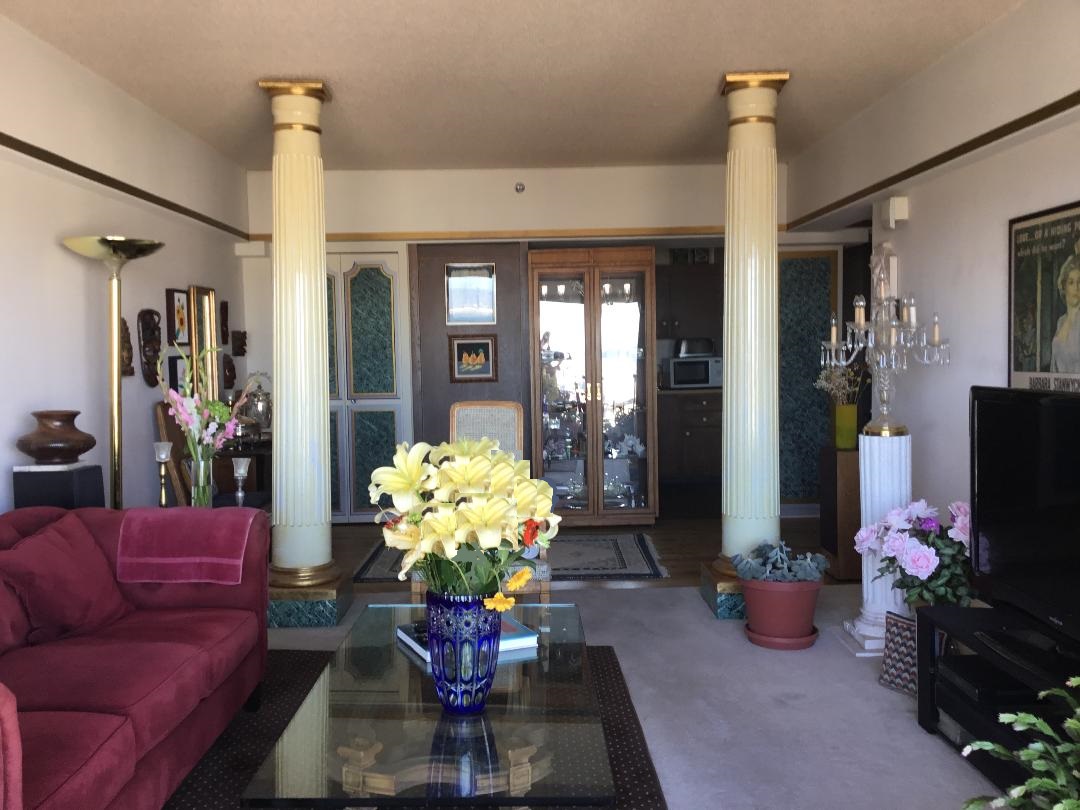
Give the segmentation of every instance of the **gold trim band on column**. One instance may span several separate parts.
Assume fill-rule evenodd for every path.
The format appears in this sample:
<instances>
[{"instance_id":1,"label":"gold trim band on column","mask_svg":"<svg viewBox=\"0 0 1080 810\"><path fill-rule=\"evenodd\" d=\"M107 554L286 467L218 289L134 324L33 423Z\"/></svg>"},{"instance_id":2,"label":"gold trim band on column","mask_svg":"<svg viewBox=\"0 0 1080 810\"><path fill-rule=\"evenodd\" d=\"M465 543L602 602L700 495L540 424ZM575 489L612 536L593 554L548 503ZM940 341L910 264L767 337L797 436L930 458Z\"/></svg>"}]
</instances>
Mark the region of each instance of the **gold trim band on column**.
<instances>
[{"instance_id":1,"label":"gold trim band on column","mask_svg":"<svg viewBox=\"0 0 1080 810\"><path fill-rule=\"evenodd\" d=\"M736 90L765 87L773 89L779 92L790 78L790 71L763 71L761 72L737 72L725 73L720 93L724 95Z\"/></svg>"},{"instance_id":2,"label":"gold trim band on column","mask_svg":"<svg viewBox=\"0 0 1080 810\"><path fill-rule=\"evenodd\" d=\"M275 132L280 131L287 130L304 131L302 130L311 131L321 135L322 131L320 127L313 125L301 123L278 123L280 124L275 124L273 128Z\"/></svg>"},{"instance_id":3,"label":"gold trim band on column","mask_svg":"<svg viewBox=\"0 0 1080 810\"><path fill-rule=\"evenodd\" d=\"M282 568L274 565L270 565L270 587L276 587L297 588L314 586L336 581L340 576L340 570L333 560L332 560L321 565L292 568Z\"/></svg>"},{"instance_id":4,"label":"gold trim band on column","mask_svg":"<svg viewBox=\"0 0 1080 810\"><path fill-rule=\"evenodd\" d=\"M268 92L271 97L281 95L301 95L314 97L326 103L330 103L332 96L329 85L325 82L320 80L258 80L258 87Z\"/></svg>"},{"instance_id":5,"label":"gold trim band on column","mask_svg":"<svg viewBox=\"0 0 1080 810\"><path fill-rule=\"evenodd\" d=\"M899 424L889 424L881 426L874 426L868 423L862 431L864 435L882 437L896 437L909 435L909 431L906 426Z\"/></svg>"},{"instance_id":6,"label":"gold trim band on column","mask_svg":"<svg viewBox=\"0 0 1080 810\"><path fill-rule=\"evenodd\" d=\"M751 116L744 116L730 119L728 123L729 127L735 126L748 123L763 123L776 125L776 118L772 116L765 116L753 115Z\"/></svg>"}]
</instances>

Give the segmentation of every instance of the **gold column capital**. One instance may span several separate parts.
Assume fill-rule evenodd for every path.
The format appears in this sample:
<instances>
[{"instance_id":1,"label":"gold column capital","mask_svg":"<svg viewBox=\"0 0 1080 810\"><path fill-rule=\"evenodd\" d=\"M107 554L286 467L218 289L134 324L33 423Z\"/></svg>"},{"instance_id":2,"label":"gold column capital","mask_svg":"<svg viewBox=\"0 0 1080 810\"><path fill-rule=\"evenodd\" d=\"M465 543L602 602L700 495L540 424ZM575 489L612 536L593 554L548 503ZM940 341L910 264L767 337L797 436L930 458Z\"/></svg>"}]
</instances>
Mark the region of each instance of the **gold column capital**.
<instances>
[{"instance_id":1,"label":"gold column capital","mask_svg":"<svg viewBox=\"0 0 1080 810\"><path fill-rule=\"evenodd\" d=\"M724 78L720 91L721 95L726 95L737 90L752 88L770 88L779 93L790 78L790 71L758 71L756 72L729 72L724 74Z\"/></svg>"},{"instance_id":2,"label":"gold column capital","mask_svg":"<svg viewBox=\"0 0 1080 810\"><path fill-rule=\"evenodd\" d=\"M321 80L292 80L265 79L257 81L259 88L265 90L272 97L282 95L297 95L314 97L324 103L329 103L332 99L332 94L328 83Z\"/></svg>"}]
</instances>

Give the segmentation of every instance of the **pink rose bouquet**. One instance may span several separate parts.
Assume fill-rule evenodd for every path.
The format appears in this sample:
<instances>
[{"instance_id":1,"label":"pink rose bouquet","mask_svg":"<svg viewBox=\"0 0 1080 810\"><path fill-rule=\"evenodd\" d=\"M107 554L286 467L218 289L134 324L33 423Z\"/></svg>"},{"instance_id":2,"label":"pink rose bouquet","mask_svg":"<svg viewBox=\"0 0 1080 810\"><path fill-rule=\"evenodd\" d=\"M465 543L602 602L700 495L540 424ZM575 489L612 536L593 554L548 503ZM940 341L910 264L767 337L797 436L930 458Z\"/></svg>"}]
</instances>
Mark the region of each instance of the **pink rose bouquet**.
<instances>
[{"instance_id":1,"label":"pink rose bouquet","mask_svg":"<svg viewBox=\"0 0 1080 810\"><path fill-rule=\"evenodd\" d=\"M894 587L904 591L907 604L923 601L932 604L946 603L967 606L972 598L970 554L970 506L958 500L948 506L953 526L943 526L938 518L938 510L919 499L905 507L892 510L881 521L861 528L854 538L855 548L861 555L873 550L879 554L882 563L878 570L878 577L897 574Z\"/></svg>"}]
</instances>

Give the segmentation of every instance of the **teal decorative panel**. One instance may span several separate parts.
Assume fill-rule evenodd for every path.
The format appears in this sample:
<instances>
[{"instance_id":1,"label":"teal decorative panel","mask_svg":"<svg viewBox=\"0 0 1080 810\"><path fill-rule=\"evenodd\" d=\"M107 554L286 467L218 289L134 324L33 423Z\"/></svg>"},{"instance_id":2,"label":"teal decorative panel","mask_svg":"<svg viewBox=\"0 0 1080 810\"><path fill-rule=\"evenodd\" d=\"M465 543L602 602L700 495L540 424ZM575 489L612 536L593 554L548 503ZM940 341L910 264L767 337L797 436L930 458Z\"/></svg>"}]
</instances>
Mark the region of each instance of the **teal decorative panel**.
<instances>
[{"instance_id":1,"label":"teal decorative panel","mask_svg":"<svg viewBox=\"0 0 1080 810\"><path fill-rule=\"evenodd\" d=\"M341 513L341 481L339 461L339 412L332 410L329 415L330 437L331 498L331 509L333 513Z\"/></svg>"},{"instance_id":2,"label":"teal decorative panel","mask_svg":"<svg viewBox=\"0 0 1080 810\"><path fill-rule=\"evenodd\" d=\"M349 396L354 397L377 397L396 396L394 312L393 280L381 266L354 266L345 276L348 325L349 374Z\"/></svg>"},{"instance_id":3,"label":"teal decorative panel","mask_svg":"<svg viewBox=\"0 0 1080 810\"><path fill-rule=\"evenodd\" d=\"M833 262L827 257L785 257L781 255L779 265L779 360L780 498L791 501L814 501L818 499L819 449L830 441L830 405L826 394L812 387L820 371L820 341L827 337L832 305Z\"/></svg>"},{"instance_id":4,"label":"teal decorative panel","mask_svg":"<svg viewBox=\"0 0 1080 810\"><path fill-rule=\"evenodd\" d=\"M327 282L328 343L329 375L329 396L335 399L339 398L337 356L336 352L337 344L336 327L337 323L336 310L335 280L333 276L327 275Z\"/></svg>"},{"instance_id":5,"label":"teal decorative panel","mask_svg":"<svg viewBox=\"0 0 1080 810\"><path fill-rule=\"evenodd\" d=\"M352 414L352 512L372 511L368 489L372 472L376 467L392 465L396 444L396 413L392 411L354 410Z\"/></svg>"}]
</instances>

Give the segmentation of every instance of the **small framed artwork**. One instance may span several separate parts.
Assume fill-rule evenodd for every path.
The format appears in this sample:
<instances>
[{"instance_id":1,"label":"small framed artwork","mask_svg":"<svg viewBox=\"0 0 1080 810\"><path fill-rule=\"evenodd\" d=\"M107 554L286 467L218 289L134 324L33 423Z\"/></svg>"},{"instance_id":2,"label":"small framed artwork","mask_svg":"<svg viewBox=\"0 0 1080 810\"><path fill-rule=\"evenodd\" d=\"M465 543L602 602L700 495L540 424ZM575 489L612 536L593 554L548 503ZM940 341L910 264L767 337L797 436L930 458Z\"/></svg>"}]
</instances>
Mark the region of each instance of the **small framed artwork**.
<instances>
[{"instance_id":1,"label":"small framed artwork","mask_svg":"<svg viewBox=\"0 0 1080 810\"><path fill-rule=\"evenodd\" d=\"M495 335L450 335L449 339L450 359L450 379L451 383L474 382L497 382L497 339Z\"/></svg>"},{"instance_id":2,"label":"small framed artwork","mask_svg":"<svg viewBox=\"0 0 1080 810\"><path fill-rule=\"evenodd\" d=\"M184 382L187 372L187 365L184 357L178 356L170 356L168 359L168 373L169 387L174 390L179 391L182 383Z\"/></svg>"},{"instance_id":3,"label":"small framed artwork","mask_svg":"<svg viewBox=\"0 0 1080 810\"><path fill-rule=\"evenodd\" d=\"M190 342L189 297L188 289L167 289L165 310L167 323L166 343L167 347L175 344L186 347Z\"/></svg>"},{"instance_id":4,"label":"small framed artwork","mask_svg":"<svg viewBox=\"0 0 1080 810\"><path fill-rule=\"evenodd\" d=\"M496 288L495 263L450 263L445 266L446 325L494 325L496 321Z\"/></svg>"},{"instance_id":5,"label":"small framed artwork","mask_svg":"<svg viewBox=\"0 0 1080 810\"><path fill-rule=\"evenodd\" d=\"M1080 201L1016 218L1009 222L1010 258L1009 281L1009 386L1014 387L1061 391L1080 391Z\"/></svg>"}]
</instances>

